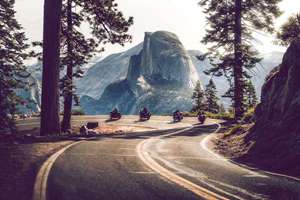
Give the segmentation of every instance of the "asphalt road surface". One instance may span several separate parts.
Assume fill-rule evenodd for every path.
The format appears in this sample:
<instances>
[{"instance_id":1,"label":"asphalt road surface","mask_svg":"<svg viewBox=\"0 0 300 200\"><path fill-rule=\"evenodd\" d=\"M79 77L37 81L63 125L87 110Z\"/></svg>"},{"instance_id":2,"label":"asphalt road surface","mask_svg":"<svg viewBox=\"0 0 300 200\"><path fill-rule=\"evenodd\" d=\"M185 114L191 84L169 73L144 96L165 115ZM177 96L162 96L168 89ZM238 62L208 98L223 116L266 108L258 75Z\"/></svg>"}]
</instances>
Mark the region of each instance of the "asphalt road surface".
<instances>
[{"instance_id":1,"label":"asphalt road surface","mask_svg":"<svg viewBox=\"0 0 300 200\"><path fill-rule=\"evenodd\" d=\"M273 175L258 171L249 170L232 163L211 151L208 136L216 131L220 127L216 124L195 127L172 135L179 128L189 126L197 121L191 119L184 122L180 125L173 125L173 130L162 130L164 125L171 129L172 124L168 122L168 117L160 123L161 118L157 118L157 122L148 122L148 125L156 126L162 128L150 132L138 133L121 136L102 137L82 142L66 150L55 162L50 172L47 187L47 200L91 200L98 199L109 200L162 199L178 200L191 199L205 199L181 185L174 182L173 177L167 177L162 174L165 170L215 194L224 199L270 199L287 200L300 199L300 181L284 177ZM159 169L142 160L143 156L152 160L164 169ZM126 123L121 121L117 123Z\"/></svg>"}]
</instances>

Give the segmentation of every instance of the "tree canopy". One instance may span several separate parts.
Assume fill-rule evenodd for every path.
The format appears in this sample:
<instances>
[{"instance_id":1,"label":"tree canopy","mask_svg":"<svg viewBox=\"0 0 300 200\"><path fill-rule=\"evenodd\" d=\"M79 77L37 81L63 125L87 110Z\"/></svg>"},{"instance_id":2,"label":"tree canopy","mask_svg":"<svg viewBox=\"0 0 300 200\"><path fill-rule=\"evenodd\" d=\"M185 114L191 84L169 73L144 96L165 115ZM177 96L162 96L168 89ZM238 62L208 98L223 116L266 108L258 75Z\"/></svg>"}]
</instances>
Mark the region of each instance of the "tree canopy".
<instances>
[{"instance_id":1,"label":"tree canopy","mask_svg":"<svg viewBox=\"0 0 300 200\"><path fill-rule=\"evenodd\" d=\"M214 76L225 76L231 81L233 92L233 99L236 119L240 119L244 113L243 106L243 82L251 77L251 69L256 66L257 63L261 61L257 51L252 44L254 38L252 33L258 30L260 31L273 32L274 30L273 25L274 19L280 15L281 13L277 4L282 0L255 0L251 1L241 0L228 0L224 1L216 0L201 0L199 3L207 17L208 26L206 30L206 34L202 41L203 43L207 45L209 50L205 56L207 57L212 65L212 68L205 72Z\"/></svg>"},{"instance_id":2,"label":"tree canopy","mask_svg":"<svg viewBox=\"0 0 300 200\"><path fill-rule=\"evenodd\" d=\"M26 39L25 35L21 26L17 21L15 17L14 4L15 0L5 0L0 2L0 129L3 130L10 129L11 132L15 132L14 116L17 111L17 105L24 102L21 98L16 95L15 91L17 89L30 87L25 80L30 74L27 72L23 62L29 55L27 52L28 44L26 43Z\"/></svg>"},{"instance_id":3,"label":"tree canopy","mask_svg":"<svg viewBox=\"0 0 300 200\"><path fill-rule=\"evenodd\" d=\"M300 13L290 17L289 18L286 23L281 26L280 31L277 32L277 36L278 42L280 45L287 46L294 40L296 39L300 39Z\"/></svg>"},{"instance_id":4,"label":"tree canopy","mask_svg":"<svg viewBox=\"0 0 300 200\"><path fill-rule=\"evenodd\" d=\"M204 111L206 109L205 98L205 94L204 92L200 81L197 81L197 82L192 95L192 98L194 102L194 107L193 105L192 111L195 112Z\"/></svg>"},{"instance_id":5,"label":"tree canopy","mask_svg":"<svg viewBox=\"0 0 300 200\"><path fill-rule=\"evenodd\" d=\"M216 86L212 79L211 78L208 84L207 84L205 89L206 103L206 110L209 112L214 113L218 113L219 111L220 106L218 104L219 98L217 96L217 91Z\"/></svg>"},{"instance_id":6,"label":"tree canopy","mask_svg":"<svg viewBox=\"0 0 300 200\"><path fill-rule=\"evenodd\" d=\"M127 19L123 16L122 12L118 11L117 5L114 0L101 1L97 0L63 0L62 17L61 42L61 63L62 69L66 68L66 72L61 81L61 93L64 98L64 115L62 123L62 129L65 131L71 128L70 120L71 118L73 99L77 101L78 99L76 95L76 89L73 83L73 77L78 78L82 77L84 71L80 68L85 64L98 52L104 51L103 45L108 43L124 45L125 42L131 41L131 36L127 34L129 27L133 24L133 20L132 16ZM91 34L88 36L81 32L82 24L88 26Z\"/></svg>"}]
</instances>

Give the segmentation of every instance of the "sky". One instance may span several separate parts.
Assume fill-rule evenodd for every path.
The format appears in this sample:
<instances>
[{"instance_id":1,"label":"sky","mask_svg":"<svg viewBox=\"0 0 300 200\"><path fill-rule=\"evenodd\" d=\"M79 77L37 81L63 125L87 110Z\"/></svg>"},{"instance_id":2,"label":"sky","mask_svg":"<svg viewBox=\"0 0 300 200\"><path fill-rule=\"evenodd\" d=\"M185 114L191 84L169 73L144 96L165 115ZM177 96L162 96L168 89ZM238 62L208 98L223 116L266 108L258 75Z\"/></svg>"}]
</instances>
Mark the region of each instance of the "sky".
<instances>
[{"instance_id":1,"label":"sky","mask_svg":"<svg viewBox=\"0 0 300 200\"><path fill-rule=\"evenodd\" d=\"M105 45L106 51L100 55L102 56L106 56L113 53L124 51L138 44L143 41L144 32L153 32L161 30L169 31L175 33L188 50L196 50L205 51L205 46L200 42L205 33L206 22L205 17L200 8L197 4L200 0L116 0L119 6L119 10L123 12L125 16L134 16L134 24L130 29L130 33L133 37L132 43L128 43L123 47L119 45ZM38 41L42 39L43 19L43 0L16 0L16 4L15 6L17 13L16 15L19 22L24 27L26 35L30 41ZM284 14L275 21L276 28L279 28L288 18L290 16L300 11L300 0L283 0L279 5ZM268 53L274 51L284 51L284 48L273 45L274 36L269 34L264 33L257 35L257 38L260 42L254 45L262 53Z\"/></svg>"}]
</instances>

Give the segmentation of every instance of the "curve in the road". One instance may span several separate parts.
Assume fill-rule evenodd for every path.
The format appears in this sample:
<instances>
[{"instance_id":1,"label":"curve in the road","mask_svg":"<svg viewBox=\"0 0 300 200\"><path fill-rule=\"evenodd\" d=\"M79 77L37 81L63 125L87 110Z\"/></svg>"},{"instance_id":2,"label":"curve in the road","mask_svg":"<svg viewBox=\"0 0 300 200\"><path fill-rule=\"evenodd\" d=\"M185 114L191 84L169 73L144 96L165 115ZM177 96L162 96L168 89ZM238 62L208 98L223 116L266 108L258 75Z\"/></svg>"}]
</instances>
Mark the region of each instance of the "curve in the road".
<instances>
[{"instance_id":1,"label":"curve in the road","mask_svg":"<svg viewBox=\"0 0 300 200\"><path fill-rule=\"evenodd\" d=\"M144 145L145 147L149 141L150 143L153 139L153 138L146 140L145 140L138 144L137 148L136 150L139 157L148 167L155 171L162 176L179 185L189 190L199 196L206 199L217 200L226 200L226 198L210 191L186 179L177 175L171 171L165 168L153 159L149 155L145 150L144 152ZM193 127L182 130L162 136L158 136L158 138L171 136L174 135L190 130L195 127Z\"/></svg>"},{"instance_id":2,"label":"curve in the road","mask_svg":"<svg viewBox=\"0 0 300 200\"><path fill-rule=\"evenodd\" d=\"M78 141L73 143L72 143L58 151L48 158L43 164L39 170L38 174L37 174L34 186L33 193L33 200L46 200L47 183L48 179L49 173L53 165L59 156L63 153L69 148L83 141Z\"/></svg>"}]
</instances>

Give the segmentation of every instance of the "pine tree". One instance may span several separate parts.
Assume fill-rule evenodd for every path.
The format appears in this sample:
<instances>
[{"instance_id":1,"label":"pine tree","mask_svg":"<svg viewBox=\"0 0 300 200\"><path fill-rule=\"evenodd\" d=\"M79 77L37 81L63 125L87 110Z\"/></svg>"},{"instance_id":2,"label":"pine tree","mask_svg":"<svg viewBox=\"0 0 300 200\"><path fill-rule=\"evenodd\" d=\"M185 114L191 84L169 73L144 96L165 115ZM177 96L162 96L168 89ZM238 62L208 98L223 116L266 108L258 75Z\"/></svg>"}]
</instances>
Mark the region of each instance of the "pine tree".
<instances>
[{"instance_id":1,"label":"pine tree","mask_svg":"<svg viewBox=\"0 0 300 200\"><path fill-rule=\"evenodd\" d=\"M222 76L222 75L233 78L233 87L234 95L233 97L235 113L235 119L237 120L241 118L244 112L243 107L243 85L244 79L250 79L249 71L262 59L258 55L258 53L251 44L253 37L253 29L269 32L273 32L273 19L281 14L277 4L282 0L274 0L270 1L266 0L255 0L251 1L241 0L228 0L224 1L216 0L201 0L199 4L204 8L204 13L207 14L207 19L209 27L206 31L207 33L202 41L205 44L210 44L209 51L207 55L213 67L206 72L215 76Z\"/></svg>"},{"instance_id":2,"label":"pine tree","mask_svg":"<svg viewBox=\"0 0 300 200\"><path fill-rule=\"evenodd\" d=\"M219 98L217 97L217 93L216 86L211 78L209 82L206 86L205 93L207 105L207 111L213 113L218 113L219 109L219 105L218 104Z\"/></svg>"},{"instance_id":3,"label":"pine tree","mask_svg":"<svg viewBox=\"0 0 300 200\"><path fill-rule=\"evenodd\" d=\"M219 113L223 114L227 112L226 111L224 104L220 104L219 111Z\"/></svg>"},{"instance_id":4,"label":"pine tree","mask_svg":"<svg viewBox=\"0 0 300 200\"><path fill-rule=\"evenodd\" d=\"M64 96L64 114L62 124L62 130L65 131L71 128L71 122L72 105L73 99L77 99L75 92L75 87L73 83L73 77L78 78L82 76L83 72L80 67L88 62L95 52L103 51L104 49L98 47L101 45L109 42L113 44L117 43L122 45L126 42L131 40L131 35L126 34L130 25L134 22L131 16L128 20L124 18L122 13L117 10L117 4L112 0L107 1L87 0L64 0L63 3L62 15L61 46L61 65L67 68L66 73L61 82L62 95ZM90 27L91 32L91 36L88 38L79 30L83 22L87 22ZM74 74L75 67L76 69Z\"/></svg>"},{"instance_id":5,"label":"pine tree","mask_svg":"<svg viewBox=\"0 0 300 200\"><path fill-rule=\"evenodd\" d=\"M16 131L14 116L17 111L17 105L23 102L20 98L16 95L15 90L21 88L26 88L26 82L24 81L30 74L26 71L26 67L24 66L23 61L29 56L26 52L28 46L26 43L26 38L21 26L17 21L15 17L14 5L15 1L13 0L2 0L0 3L0 130L5 130L9 129L12 134Z\"/></svg>"},{"instance_id":6,"label":"pine tree","mask_svg":"<svg viewBox=\"0 0 300 200\"><path fill-rule=\"evenodd\" d=\"M201 83L202 82L198 81L197 82L192 95L192 98L194 102L194 107L193 105L192 112L194 112L205 111L206 107L205 98L205 94L202 88Z\"/></svg>"},{"instance_id":7,"label":"pine tree","mask_svg":"<svg viewBox=\"0 0 300 200\"><path fill-rule=\"evenodd\" d=\"M62 0L45 0L44 7L44 19L43 42L43 63L42 86L41 116L41 123L40 133L41 135L58 134L60 133L59 110L59 84L60 50L60 30L61 22Z\"/></svg>"},{"instance_id":8,"label":"pine tree","mask_svg":"<svg viewBox=\"0 0 300 200\"><path fill-rule=\"evenodd\" d=\"M293 40L298 39L299 41L300 37L300 13L290 17L287 22L283 25L282 26L279 32L277 32L277 35L278 43L284 46L288 46Z\"/></svg>"},{"instance_id":9,"label":"pine tree","mask_svg":"<svg viewBox=\"0 0 300 200\"><path fill-rule=\"evenodd\" d=\"M244 97L245 110L248 110L252 108L256 108L254 107L256 106L258 101L257 98L255 88L253 85L251 80L250 80L246 82L245 89L245 99Z\"/></svg>"}]
</instances>

